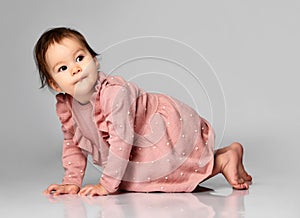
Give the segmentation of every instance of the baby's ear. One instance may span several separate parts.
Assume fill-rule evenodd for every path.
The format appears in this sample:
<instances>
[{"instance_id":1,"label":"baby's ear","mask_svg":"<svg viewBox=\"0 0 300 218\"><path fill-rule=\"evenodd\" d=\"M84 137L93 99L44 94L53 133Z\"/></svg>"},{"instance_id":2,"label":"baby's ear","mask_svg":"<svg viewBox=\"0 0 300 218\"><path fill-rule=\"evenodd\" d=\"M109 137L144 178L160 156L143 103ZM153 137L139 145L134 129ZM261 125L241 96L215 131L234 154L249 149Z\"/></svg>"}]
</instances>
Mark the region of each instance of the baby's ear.
<instances>
[{"instance_id":1,"label":"baby's ear","mask_svg":"<svg viewBox=\"0 0 300 218\"><path fill-rule=\"evenodd\" d=\"M94 60L96 64L97 69L99 70L100 69L100 65L98 60L96 56L95 55Z\"/></svg>"},{"instance_id":2,"label":"baby's ear","mask_svg":"<svg viewBox=\"0 0 300 218\"><path fill-rule=\"evenodd\" d=\"M48 83L52 89L56 91L57 92L61 92L62 91L55 81L53 79L49 79L48 82Z\"/></svg>"}]
</instances>

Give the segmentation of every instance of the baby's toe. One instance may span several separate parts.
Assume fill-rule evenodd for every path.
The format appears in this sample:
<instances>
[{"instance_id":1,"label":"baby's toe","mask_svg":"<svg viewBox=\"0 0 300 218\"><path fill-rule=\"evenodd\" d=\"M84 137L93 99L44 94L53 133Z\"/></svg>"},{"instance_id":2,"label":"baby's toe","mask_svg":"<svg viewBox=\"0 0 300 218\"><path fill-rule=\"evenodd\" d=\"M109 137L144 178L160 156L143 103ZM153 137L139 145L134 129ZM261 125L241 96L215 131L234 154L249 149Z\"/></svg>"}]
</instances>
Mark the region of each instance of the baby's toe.
<instances>
[{"instance_id":1,"label":"baby's toe","mask_svg":"<svg viewBox=\"0 0 300 218\"><path fill-rule=\"evenodd\" d=\"M236 184L232 186L234 189L242 190L249 189L249 184L245 182L237 184Z\"/></svg>"},{"instance_id":2,"label":"baby's toe","mask_svg":"<svg viewBox=\"0 0 300 218\"><path fill-rule=\"evenodd\" d=\"M244 169L240 171L240 176L246 181L250 181L248 182L252 181L252 177L253 176L249 175Z\"/></svg>"}]
</instances>

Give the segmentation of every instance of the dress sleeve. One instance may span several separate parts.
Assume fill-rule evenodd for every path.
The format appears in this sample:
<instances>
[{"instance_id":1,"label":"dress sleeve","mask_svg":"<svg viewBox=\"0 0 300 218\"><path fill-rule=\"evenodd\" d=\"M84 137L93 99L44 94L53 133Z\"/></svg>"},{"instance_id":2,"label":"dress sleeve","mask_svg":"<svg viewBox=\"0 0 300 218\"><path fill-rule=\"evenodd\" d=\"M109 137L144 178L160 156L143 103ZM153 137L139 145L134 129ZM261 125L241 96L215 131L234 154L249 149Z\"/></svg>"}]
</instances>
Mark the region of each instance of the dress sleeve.
<instances>
[{"instance_id":1,"label":"dress sleeve","mask_svg":"<svg viewBox=\"0 0 300 218\"><path fill-rule=\"evenodd\" d=\"M87 162L87 158L78 146L73 140L74 132L74 123L72 117L71 107L68 100L68 96L64 94L58 94L56 97L57 101L56 106L56 111L62 125L62 130L64 138L63 144L62 155L62 161L65 172L64 177L62 181L63 184L74 184L81 187L86 167Z\"/></svg>"},{"instance_id":2,"label":"dress sleeve","mask_svg":"<svg viewBox=\"0 0 300 218\"><path fill-rule=\"evenodd\" d=\"M109 137L108 141L109 145L109 151L106 165L104 167L100 182L110 193L117 191L125 172L128 164L133 144L134 136L134 121L136 106L136 102L139 91L134 85L128 85L127 83L122 85L113 85L104 88L101 93L101 102L103 107L103 111L105 115L108 128Z\"/></svg>"}]
</instances>

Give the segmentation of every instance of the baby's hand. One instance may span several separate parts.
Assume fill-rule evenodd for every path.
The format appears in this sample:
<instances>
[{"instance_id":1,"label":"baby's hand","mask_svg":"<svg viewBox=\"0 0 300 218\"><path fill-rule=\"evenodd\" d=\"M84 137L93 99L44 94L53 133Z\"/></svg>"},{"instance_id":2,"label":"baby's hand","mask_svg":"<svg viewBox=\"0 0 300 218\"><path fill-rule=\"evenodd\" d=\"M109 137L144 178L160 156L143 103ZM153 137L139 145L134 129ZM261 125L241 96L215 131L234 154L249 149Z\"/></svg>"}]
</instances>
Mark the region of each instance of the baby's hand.
<instances>
[{"instance_id":1,"label":"baby's hand","mask_svg":"<svg viewBox=\"0 0 300 218\"><path fill-rule=\"evenodd\" d=\"M78 193L80 189L81 188L76 185L70 184L60 184L62 185L56 184L52 184L42 193L47 194L53 194L53 196L57 196L63 194L76 194Z\"/></svg>"},{"instance_id":2,"label":"baby's hand","mask_svg":"<svg viewBox=\"0 0 300 218\"><path fill-rule=\"evenodd\" d=\"M95 185L88 185L81 189L78 194L81 196L101 196L108 195L109 193L101 184L97 184Z\"/></svg>"}]
</instances>

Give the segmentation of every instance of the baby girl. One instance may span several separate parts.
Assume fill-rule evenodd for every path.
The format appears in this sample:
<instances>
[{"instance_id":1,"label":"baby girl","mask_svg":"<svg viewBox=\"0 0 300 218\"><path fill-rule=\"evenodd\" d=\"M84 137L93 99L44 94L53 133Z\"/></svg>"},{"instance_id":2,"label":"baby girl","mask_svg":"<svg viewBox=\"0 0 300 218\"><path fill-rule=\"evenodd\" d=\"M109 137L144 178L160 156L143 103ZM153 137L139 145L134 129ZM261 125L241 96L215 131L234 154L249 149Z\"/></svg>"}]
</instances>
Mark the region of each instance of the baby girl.
<instances>
[{"instance_id":1,"label":"baby girl","mask_svg":"<svg viewBox=\"0 0 300 218\"><path fill-rule=\"evenodd\" d=\"M222 173L232 187L236 189L248 189L252 178L245 170L242 162L243 154L243 146L237 142L214 151L214 133L210 124L196 113L193 109L177 100L166 95L146 92L129 82L118 76L111 76L99 71L99 64L96 58L97 54L89 45L81 33L73 29L61 27L51 29L42 34L35 46L35 59L41 81L42 87L48 86L57 92L56 99L57 99L56 110L61 123L64 137L62 153L62 161L65 172L62 184L51 184L43 193L56 195L65 194L78 194L84 196L109 195L121 191L150 192L156 191L165 192L192 192L201 182L218 174ZM93 162L102 168L102 174L98 184L81 187L86 167L88 154L92 156Z\"/></svg>"}]
</instances>

